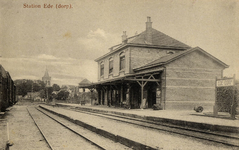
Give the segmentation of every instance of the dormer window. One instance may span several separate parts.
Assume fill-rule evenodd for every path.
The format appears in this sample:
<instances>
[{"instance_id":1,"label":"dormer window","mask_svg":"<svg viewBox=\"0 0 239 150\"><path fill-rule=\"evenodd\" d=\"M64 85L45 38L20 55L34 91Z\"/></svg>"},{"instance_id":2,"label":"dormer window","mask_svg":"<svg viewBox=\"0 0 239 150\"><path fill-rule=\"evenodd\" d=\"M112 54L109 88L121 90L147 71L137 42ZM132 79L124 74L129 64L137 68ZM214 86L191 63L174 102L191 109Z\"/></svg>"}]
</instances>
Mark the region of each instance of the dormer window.
<instances>
[{"instance_id":1,"label":"dormer window","mask_svg":"<svg viewBox=\"0 0 239 150\"><path fill-rule=\"evenodd\" d=\"M112 56L109 60L109 74L113 73L113 59Z\"/></svg>"},{"instance_id":2,"label":"dormer window","mask_svg":"<svg viewBox=\"0 0 239 150\"><path fill-rule=\"evenodd\" d=\"M104 65L103 61L100 65L100 76L103 76L104 74Z\"/></svg>"},{"instance_id":3,"label":"dormer window","mask_svg":"<svg viewBox=\"0 0 239 150\"><path fill-rule=\"evenodd\" d=\"M125 53L123 51L120 55L120 70L126 69L125 68Z\"/></svg>"}]
</instances>

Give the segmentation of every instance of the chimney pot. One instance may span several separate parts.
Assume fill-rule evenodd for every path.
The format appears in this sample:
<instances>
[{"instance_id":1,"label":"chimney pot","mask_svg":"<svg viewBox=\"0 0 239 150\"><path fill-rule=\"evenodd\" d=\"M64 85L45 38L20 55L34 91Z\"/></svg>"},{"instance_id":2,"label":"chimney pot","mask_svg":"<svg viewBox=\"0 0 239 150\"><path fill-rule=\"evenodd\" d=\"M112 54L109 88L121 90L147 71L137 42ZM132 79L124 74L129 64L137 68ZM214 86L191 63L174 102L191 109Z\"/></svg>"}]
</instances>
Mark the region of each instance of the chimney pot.
<instances>
[{"instance_id":1,"label":"chimney pot","mask_svg":"<svg viewBox=\"0 0 239 150\"><path fill-rule=\"evenodd\" d=\"M123 31L122 40L123 45L124 44L127 43L127 38L126 31Z\"/></svg>"},{"instance_id":2,"label":"chimney pot","mask_svg":"<svg viewBox=\"0 0 239 150\"><path fill-rule=\"evenodd\" d=\"M146 28L146 29L151 28L152 28L152 26L151 17L147 17Z\"/></svg>"},{"instance_id":3,"label":"chimney pot","mask_svg":"<svg viewBox=\"0 0 239 150\"><path fill-rule=\"evenodd\" d=\"M151 17L147 17L146 28L146 35L145 39L147 43L148 44L152 44L152 29L151 31L152 27Z\"/></svg>"}]
</instances>

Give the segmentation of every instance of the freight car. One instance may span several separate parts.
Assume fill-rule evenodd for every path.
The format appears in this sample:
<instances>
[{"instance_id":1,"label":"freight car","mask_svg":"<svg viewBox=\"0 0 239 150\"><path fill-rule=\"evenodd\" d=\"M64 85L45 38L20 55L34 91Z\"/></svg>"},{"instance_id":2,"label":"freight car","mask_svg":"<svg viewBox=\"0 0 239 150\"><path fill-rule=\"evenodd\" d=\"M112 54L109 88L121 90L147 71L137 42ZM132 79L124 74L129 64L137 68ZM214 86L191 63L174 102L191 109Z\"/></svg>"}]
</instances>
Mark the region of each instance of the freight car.
<instances>
[{"instance_id":1,"label":"freight car","mask_svg":"<svg viewBox=\"0 0 239 150\"><path fill-rule=\"evenodd\" d=\"M15 86L13 81L9 73L9 72L6 71L0 63L0 112L5 111L6 108L10 106L11 106L16 103L16 86Z\"/></svg>"}]
</instances>

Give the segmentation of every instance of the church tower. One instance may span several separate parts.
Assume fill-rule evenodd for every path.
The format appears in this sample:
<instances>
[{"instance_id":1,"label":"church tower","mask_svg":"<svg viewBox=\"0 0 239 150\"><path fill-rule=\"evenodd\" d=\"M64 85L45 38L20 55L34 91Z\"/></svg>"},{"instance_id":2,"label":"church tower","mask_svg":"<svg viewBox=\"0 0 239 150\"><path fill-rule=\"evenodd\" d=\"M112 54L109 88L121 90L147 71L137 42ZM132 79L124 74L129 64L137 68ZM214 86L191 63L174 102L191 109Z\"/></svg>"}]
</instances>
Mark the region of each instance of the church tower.
<instances>
[{"instance_id":1,"label":"church tower","mask_svg":"<svg viewBox=\"0 0 239 150\"><path fill-rule=\"evenodd\" d=\"M49 76L47 68L46 69L44 76L42 77L42 81L45 83L46 87L52 86L51 85L51 77Z\"/></svg>"}]
</instances>

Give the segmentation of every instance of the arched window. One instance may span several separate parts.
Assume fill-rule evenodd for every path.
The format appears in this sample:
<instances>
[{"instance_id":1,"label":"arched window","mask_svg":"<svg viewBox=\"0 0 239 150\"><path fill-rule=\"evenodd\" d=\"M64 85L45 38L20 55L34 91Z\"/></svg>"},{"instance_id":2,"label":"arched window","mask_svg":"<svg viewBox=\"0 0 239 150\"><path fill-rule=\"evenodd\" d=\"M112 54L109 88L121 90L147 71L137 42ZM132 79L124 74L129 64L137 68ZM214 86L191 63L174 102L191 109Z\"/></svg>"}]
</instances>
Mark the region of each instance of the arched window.
<instances>
[{"instance_id":1,"label":"arched window","mask_svg":"<svg viewBox=\"0 0 239 150\"><path fill-rule=\"evenodd\" d=\"M125 67L125 53L123 52L121 53L120 54L120 70L123 70Z\"/></svg>"},{"instance_id":2,"label":"arched window","mask_svg":"<svg viewBox=\"0 0 239 150\"><path fill-rule=\"evenodd\" d=\"M103 76L104 74L104 63L102 61L100 64L100 76Z\"/></svg>"},{"instance_id":3,"label":"arched window","mask_svg":"<svg viewBox=\"0 0 239 150\"><path fill-rule=\"evenodd\" d=\"M109 60L109 74L113 73L113 59L112 56Z\"/></svg>"}]
</instances>

